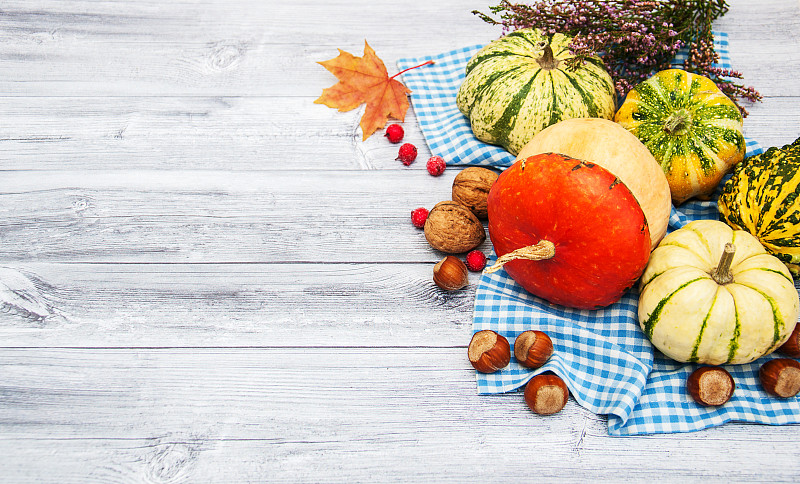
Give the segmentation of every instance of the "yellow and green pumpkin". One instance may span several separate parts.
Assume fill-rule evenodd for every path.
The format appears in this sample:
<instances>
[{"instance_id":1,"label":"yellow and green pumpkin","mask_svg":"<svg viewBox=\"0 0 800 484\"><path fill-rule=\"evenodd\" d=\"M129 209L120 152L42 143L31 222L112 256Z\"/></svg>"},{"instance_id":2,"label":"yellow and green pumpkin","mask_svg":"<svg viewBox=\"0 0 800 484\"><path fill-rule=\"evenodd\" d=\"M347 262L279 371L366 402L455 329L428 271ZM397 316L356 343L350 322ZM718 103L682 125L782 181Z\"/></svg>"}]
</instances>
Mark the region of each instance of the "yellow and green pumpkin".
<instances>
[{"instance_id":1,"label":"yellow and green pumpkin","mask_svg":"<svg viewBox=\"0 0 800 484\"><path fill-rule=\"evenodd\" d=\"M631 90L615 116L616 121L635 135L646 145L664 170L670 186L673 202L677 205L693 197L706 197L714 191L730 168L742 160L745 153L745 142L742 132L742 115L737 106L709 78L679 69L670 69L659 72Z\"/></svg>"},{"instance_id":2,"label":"yellow and green pumpkin","mask_svg":"<svg viewBox=\"0 0 800 484\"><path fill-rule=\"evenodd\" d=\"M756 236L767 250L786 264L795 276L800 276L800 196L800 137L795 142L781 148L773 147L760 154L749 157L735 167L732 177L724 184L717 204L721 219L734 228L744 230Z\"/></svg>"},{"instance_id":3,"label":"yellow and green pumpkin","mask_svg":"<svg viewBox=\"0 0 800 484\"><path fill-rule=\"evenodd\" d=\"M457 104L460 111L469 118L473 133L481 141L502 146L516 156L523 146L537 133L546 127L565 119L591 117L613 119L616 99L613 80L598 57L591 57L574 69L567 67L567 61L574 57L568 49L572 38L559 33L547 35L536 29L520 29L486 45L470 59L466 67L466 76L457 93Z\"/></svg>"},{"instance_id":4,"label":"yellow and green pumpkin","mask_svg":"<svg viewBox=\"0 0 800 484\"><path fill-rule=\"evenodd\" d=\"M678 361L714 364L734 364L747 363L775 350L790 337L800 313L800 298L787 268L781 261L766 252L758 240L746 231L734 230L723 222L712 220L702 220L692 222L666 236L652 253L641 279L638 316L641 327L654 346L667 356Z\"/></svg>"}]
</instances>

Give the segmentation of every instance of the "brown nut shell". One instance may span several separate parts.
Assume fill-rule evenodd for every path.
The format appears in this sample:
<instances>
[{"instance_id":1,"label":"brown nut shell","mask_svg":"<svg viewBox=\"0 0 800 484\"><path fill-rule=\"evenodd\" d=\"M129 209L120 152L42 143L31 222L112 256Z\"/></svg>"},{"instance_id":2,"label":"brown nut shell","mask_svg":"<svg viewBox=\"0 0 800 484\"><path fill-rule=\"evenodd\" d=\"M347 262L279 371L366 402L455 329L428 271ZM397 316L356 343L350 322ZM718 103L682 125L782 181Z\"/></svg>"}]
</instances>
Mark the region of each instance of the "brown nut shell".
<instances>
[{"instance_id":1,"label":"brown nut shell","mask_svg":"<svg viewBox=\"0 0 800 484\"><path fill-rule=\"evenodd\" d=\"M482 223L469 209L455 201L443 201L436 204L430 211L424 227L425 236L431 247L442 252L452 254L468 252L483 243L486 237L486 233Z\"/></svg>"},{"instance_id":2,"label":"brown nut shell","mask_svg":"<svg viewBox=\"0 0 800 484\"><path fill-rule=\"evenodd\" d=\"M521 366L534 369L543 366L552 355L554 350L552 342L548 335L542 331L534 330L528 330L520 334L516 339L514 345L514 355L518 362Z\"/></svg>"},{"instance_id":3,"label":"brown nut shell","mask_svg":"<svg viewBox=\"0 0 800 484\"><path fill-rule=\"evenodd\" d=\"M461 260L454 256L446 256L433 267L433 281L439 288L450 291L457 290L462 288L468 285L468 270L466 266Z\"/></svg>"},{"instance_id":4,"label":"brown nut shell","mask_svg":"<svg viewBox=\"0 0 800 484\"><path fill-rule=\"evenodd\" d=\"M484 220L488 218L487 200L489 191L491 187L498 178L498 174L491 170L480 167L469 167L464 169L455 177L452 188L452 199L464 205L480 219Z\"/></svg>"},{"instance_id":5,"label":"brown nut shell","mask_svg":"<svg viewBox=\"0 0 800 484\"><path fill-rule=\"evenodd\" d=\"M794 359L788 358L778 358L766 362L760 367L759 374L759 379L764 390L772 395L783 398L788 398L793 397L800 392L800 363Z\"/></svg>"},{"instance_id":6,"label":"brown nut shell","mask_svg":"<svg viewBox=\"0 0 800 484\"><path fill-rule=\"evenodd\" d=\"M569 391L564 381L556 375L551 373L544 373L535 376L529 381L524 390L524 399L531 410L536 413L542 415L549 415L557 413L565 407L569 397Z\"/></svg>"},{"instance_id":7,"label":"brown nut shell","mask_svg":"<svg viewBox=\"0 0 800 484\"><path fill-rule=\"evenodd\" d=\"M473 367L478 371L484 373L493 373L503 368L509 364L510 360L510 346L507 339L503 336L491 330L483 330L477 332L473 335L468 348L468 357Z\"/></svg>"},{"instance_id":8,"label":"brown nut shell","mask_svg":"<svg viewBox=\"0 0 800 484\"><path fill-rule=\"evenodd\" d=\"M778 351L783 354L792 358L800 358L800 324L796 324L795 327L787 341L781 346L779 347Z\"/></svg>"},{"instance_id":9,"label":"brown nut shell","mask_svg":"<svg viewBox=\"0 0 800 484\"><path fill-rule=\"evenodd\" d=\"M687 378L687 390L694 400L699 404L706 406L717 406L722 405L730 399L735 389L735 384L733 379L729 372L723 368L712 366L705 366L697 369Z\"/></svg>"}]
</instances>

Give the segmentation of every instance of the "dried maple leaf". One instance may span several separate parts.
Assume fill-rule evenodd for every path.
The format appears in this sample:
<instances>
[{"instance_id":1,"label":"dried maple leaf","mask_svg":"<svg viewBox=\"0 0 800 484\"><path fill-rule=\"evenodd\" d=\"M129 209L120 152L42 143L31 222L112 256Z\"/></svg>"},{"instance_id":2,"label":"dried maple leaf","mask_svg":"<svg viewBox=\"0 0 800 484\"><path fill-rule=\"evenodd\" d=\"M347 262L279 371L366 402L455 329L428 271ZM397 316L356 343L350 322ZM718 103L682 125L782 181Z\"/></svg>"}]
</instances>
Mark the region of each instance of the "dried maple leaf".
<instances>
[{"instance_id":1,"label":"dried maple leaf","mask_svg":"<svg viewBox=\"0 0 800 484\"><path fill-rule=\"evenodd\" d=\"M378 129L384 127L389 117L403 121L409 105L407 96L411 91L395 77L409 69L404 70L390 77L383 62L365 40L364 55L360 58L340 49L338 57L325 61L317 62L339 78L339 82L329 88L324 89L322 95L313 103L325 105L343 112L351 110L366 102L366 108L360 123L364 141ZM432 60L420 65L433 64Z\"/></svg>"}]
</instances>

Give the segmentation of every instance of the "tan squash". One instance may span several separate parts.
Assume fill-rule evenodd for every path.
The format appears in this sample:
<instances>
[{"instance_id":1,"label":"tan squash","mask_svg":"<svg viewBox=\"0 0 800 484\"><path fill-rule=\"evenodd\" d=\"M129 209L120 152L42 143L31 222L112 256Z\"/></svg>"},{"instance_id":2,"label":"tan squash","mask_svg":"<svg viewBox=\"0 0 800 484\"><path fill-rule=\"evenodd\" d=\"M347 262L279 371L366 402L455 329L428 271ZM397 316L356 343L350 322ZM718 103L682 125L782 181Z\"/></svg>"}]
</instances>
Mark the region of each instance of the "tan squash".
<instances>
[{"instance_id":1,"label":"tan squash","mask_svg":"<svg viewBox=\"0 0 800 484\"><path fill-rule=\"evenodd\" d=\"M598 164L613 174L628 187L640 205L648 223L651 237L651 249L655 248L666 233L672 206L670 188L666 177L660 166L647 148L632 134L616 123L601 118L581 118L562 121L547 128L535 135L520 152L517 161L536 154L552 152Z\"/></svg>"}]
</instances>

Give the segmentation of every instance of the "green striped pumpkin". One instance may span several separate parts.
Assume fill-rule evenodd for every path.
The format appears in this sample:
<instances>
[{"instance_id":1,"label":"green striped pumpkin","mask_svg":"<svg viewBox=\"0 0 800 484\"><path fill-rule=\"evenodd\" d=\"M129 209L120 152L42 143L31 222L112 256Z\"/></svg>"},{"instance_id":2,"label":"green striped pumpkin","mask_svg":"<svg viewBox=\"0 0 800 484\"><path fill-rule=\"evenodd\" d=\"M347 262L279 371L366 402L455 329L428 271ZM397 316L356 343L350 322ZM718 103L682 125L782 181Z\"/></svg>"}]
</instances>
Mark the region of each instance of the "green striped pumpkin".
<instances>
[{"instance_id":1,"label":"green striped pumpkin","mask_svg":"<svg viewBox=\"0 0 800 484\"><path fill-rule=\"evenodd\" d=\"M638 316L641 327L654 346L667 356L677 361L713 364L734 364L747 363L775 350L789 338L800 313L800 300L789 271L781 261L766 252L758 240L746 231L734 230L723 222L712 220L702 220L692 222L666 236L652 253L641 279ZM732 258L723 257L725 246L731 244L734 250ZM729 270L718 270L719 266L728 266Z\"/></svg>"},{"instance_id":2,"label":"green striped pumpkin","mask_svg":"<svg viewBox=\"0 0 800 484\"><path fill-rule=\"evenodd\" d=\"M551 36L543 35L540 30L520 29L494 41L484 47L471 58L466 67L466 77L458 91L457 104L461 112L469 118L474 135L483 142L500 145L516 156L533 136L544 128L565 119L591 117L613 119L615 107L614 83L599 58L591 58L575 69L566 68L567 60L573 57L569 51L570 37L557 33Z\"/></svg>"},{"instance_id":3,"label":"green striped pumpkin","mask_svg":"<svg viewBox=\"0 0 800 484\"><path fill-rule=\"evenodd\" d=\"M773 147L762 153L748 158L734 169L733 176L724 184L718 203L721 219L734 228L745 230L757 237L767 250L784 262L795 276L800 276L800 196L800 137L793 143L780 148Z\"/></svg>"},{"instance_id":4,"label":"green striped pumpkin","mask_svg":"<svg viewBox=\"0 0 800 484\"><path fill-rule=\"evenodd\" d=\"M742 132L742 115L736 105L707 77L690 73L680 69L670 69L659 72L630 91L613 119L631 132L650 150L666 174L671 190L673 202L677 205L693 197L706 197L714 191L730 168L744 158L745 142Z\"/></svg>"}]
</instances>

